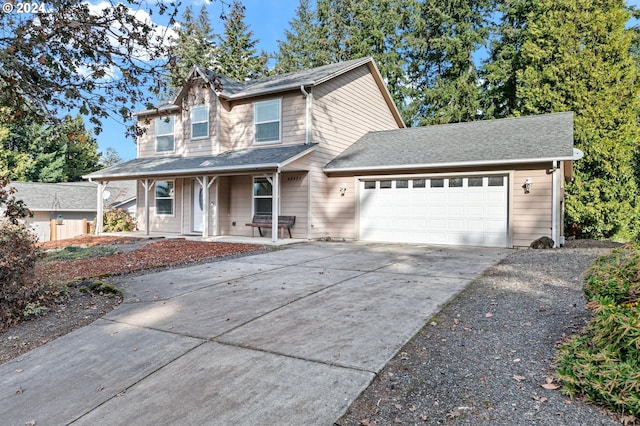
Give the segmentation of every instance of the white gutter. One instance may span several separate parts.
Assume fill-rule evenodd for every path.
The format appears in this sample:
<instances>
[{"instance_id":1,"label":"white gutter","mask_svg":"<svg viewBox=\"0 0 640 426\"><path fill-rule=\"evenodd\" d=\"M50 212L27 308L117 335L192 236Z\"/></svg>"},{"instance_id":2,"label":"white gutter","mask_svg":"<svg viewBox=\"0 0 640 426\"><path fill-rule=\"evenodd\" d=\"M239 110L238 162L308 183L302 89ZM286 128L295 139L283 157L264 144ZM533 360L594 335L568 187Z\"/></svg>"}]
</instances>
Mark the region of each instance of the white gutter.
<instances>
[{"instance_id":1,"label":"white gutter","mask_svg":"<svg viewBox=\"0 0 640 426\"><path fill-rule=\"evenodd\" d=\"M559 192L557 187L558 183L557 175L558 165L558 161L553 161L553 167L551 172L552 176L552 222L551 237L554 242L554 248L560 247L558 223L558 196Z\"/></svg>"},{"instance_id":2,"label":"white gutter","mask_svg":"<svg viewBox=\"0 0 640 426\"><path fill-rule=\"evenodd\" d=\"M506 160L484 161L454 162L440 163L408 164L388 166L377 166L373 165L369 166L337 168L324 168L323 171L327 173L348 172L371 171L383 171L406 170L434 168L461 167L487 166L500 165L537 163L572 160L573 157L565 157L543 158L520 159Z\"/></svg>"},{"instance_id":3,"label":"white gutter","mask_svg":"<svg viewBox=\"0 0 640 426\"><path fill-rule=\"evenodd\" d=\"M310 132L311 134L311 106L312 98L309 93L305 90L304 85L300 85L300 89L302 93L305 98L306 104L305 130L305 143L307 146L310 142L311 138Z\"/></svg>"},{"instance_id":4,"label":"white gutter","mask_svg":"<svg viewBox=\"0 0 640 426\"><path fill-rule=\"evenodd\" d=\"M216 134L215 139L216 152L215 150L216 155L220 153L221 149L220 144L220 127L221 129L220 122L221 115L220 111L221 103L219 98L219 94L216 90L214 92L216 96L216 105L215 130Z\"/></svg>"}]
</instances>

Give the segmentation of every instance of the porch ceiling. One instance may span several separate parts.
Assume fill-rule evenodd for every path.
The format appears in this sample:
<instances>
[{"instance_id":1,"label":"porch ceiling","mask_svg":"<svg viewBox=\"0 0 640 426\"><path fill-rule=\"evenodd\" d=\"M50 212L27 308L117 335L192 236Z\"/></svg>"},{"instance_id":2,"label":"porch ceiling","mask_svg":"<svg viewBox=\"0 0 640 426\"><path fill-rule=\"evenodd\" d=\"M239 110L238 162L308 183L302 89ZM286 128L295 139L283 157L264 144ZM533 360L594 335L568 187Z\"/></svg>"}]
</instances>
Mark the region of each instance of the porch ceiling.
<instances>
[{"instance_id":1,"label":"porch ceiling","mask_svg":"<svg viewBox=\"0 0 640 426\"><path fill-rule=\"evenodd\" d=\"M173 156L142 158L132 160L103 169L83 176L84 179L103 180L118 179L134 179L163 176L184 176L210 174L273 170L280 168L302 157L315 150L317 144L300 144L247 149L234 151L228 151L215 156L193 157L181 157Z\"/></svg>"}]
</instances>

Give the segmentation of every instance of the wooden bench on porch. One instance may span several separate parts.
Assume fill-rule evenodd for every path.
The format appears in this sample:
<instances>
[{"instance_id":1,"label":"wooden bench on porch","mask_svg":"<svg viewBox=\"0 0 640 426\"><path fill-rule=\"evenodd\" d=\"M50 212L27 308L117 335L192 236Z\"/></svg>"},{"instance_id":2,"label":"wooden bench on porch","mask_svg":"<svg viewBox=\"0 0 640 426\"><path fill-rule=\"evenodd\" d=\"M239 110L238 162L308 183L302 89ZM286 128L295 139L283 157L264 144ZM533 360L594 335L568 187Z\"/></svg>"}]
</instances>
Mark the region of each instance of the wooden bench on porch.
<instances>
[{"instance_id":1,"label":"wooden bench on porch","mask_svg":"<svg viewBox=\"0 0 640 426\"><path fill-rule=\"evenodd\" d=\"M272 215L254 215L251 223L246 223L246 226L252 226L252 238L253 236L253 228L258 228L261 238L263 235L261 228L272 228ZM278 216L278 229L287 229L290 238L292 238L291 227L295 225L296 216Z\"/></svg>"}]
</instances>

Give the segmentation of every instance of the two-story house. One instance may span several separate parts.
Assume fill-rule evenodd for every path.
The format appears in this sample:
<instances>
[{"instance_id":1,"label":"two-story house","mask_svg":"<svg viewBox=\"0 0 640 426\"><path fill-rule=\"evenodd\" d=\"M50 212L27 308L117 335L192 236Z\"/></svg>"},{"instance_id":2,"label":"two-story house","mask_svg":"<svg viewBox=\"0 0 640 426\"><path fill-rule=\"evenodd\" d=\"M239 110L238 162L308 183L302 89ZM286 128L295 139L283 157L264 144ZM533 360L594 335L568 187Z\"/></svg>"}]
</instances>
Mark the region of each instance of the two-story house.
<instances>
[{"instance_id":1,"label":"two-story house","mask_svg":"<svg viewBox=\"0 0 640 426\"><path fill-rule=\"evenodd\" d=\"M170 104L137 113L138 125L146 131L137 141L138 158L85 176L98 182L98 192L107 181L135 179L138 183L138 227L144 231L208 236L251 236L254 230L246 225L257 214L272 215L271 239L278 239L277 216L296 216L293 237L307 239L330 237L367 240L497 246L527 245L539 236L551 236L557 244L562 242L562 186L573 156L573 118L572 113L406 129L373 59L364 58L247 82L235 82L194 67L185 86Z\"/></svg>"}]
</instances>

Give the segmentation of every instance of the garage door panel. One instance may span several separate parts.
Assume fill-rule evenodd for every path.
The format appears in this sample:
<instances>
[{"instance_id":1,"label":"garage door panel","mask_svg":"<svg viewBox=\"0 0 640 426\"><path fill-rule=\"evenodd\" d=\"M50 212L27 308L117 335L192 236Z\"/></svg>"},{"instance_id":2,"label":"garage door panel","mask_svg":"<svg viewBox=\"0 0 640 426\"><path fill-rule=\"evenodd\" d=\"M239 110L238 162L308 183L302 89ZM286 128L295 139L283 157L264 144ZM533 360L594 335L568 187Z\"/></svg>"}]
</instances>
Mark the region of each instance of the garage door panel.
<instances>
[{"instance_id":1,"label":"garage door panel","mask_svg":"<svg viewBox=\"0 0 640 426\"><path fill-rule=\"evenodd\" d=\"M361 181L360 214L360 239L367 240L481 246L508 246L507 216L508 184L506 176L475 176L471 178L451 178L435 179L424 178L405 180L381 179L376 182L375 189L366 189ZM373 184L369 183L369 188L373 188Z\"/></svg>"}]
</instances>

